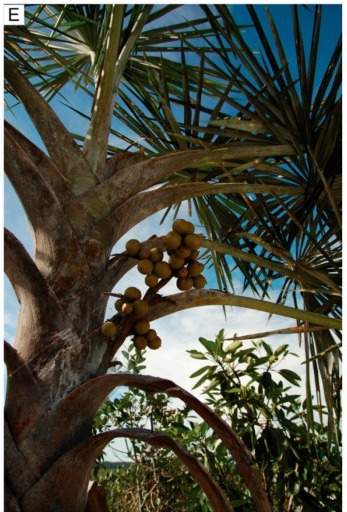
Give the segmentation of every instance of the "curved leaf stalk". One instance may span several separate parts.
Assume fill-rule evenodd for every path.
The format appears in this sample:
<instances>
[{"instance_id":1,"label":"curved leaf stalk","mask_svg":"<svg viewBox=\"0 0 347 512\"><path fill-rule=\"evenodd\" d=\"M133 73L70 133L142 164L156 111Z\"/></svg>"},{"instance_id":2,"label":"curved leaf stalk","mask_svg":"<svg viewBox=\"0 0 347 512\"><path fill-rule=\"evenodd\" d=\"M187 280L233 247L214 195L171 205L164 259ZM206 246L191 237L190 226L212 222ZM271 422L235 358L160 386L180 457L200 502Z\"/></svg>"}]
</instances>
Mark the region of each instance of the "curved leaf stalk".
<instances>
[{"instance_id":1,"label":"curved leaf stalk","mask_svg":"<svg viewBox=\"0 0 347 512\"><path fill-rule=\"evenodd\" d=\"M240 472L253 497L256 512L270 512L271 508L266 495L262 487L259 475L254 465L253 458L240 438L213 410L199 400L193 395L171 381L157 377L121 373L117 375L105 375L97 377L77 388L64 399L59 406L59 418L65 410L76 409L80 411L80 418L84 418L96 412L101 403L116 386L132 386L153 393L166 393L183 401L203 418L221 439L230 452L238 466Z\"/></svg>"},{"instance_id":2,"label":"curved leaf stalk","mask_svg":"<svg viewBox=\"0 0 347 512\"><path fill-rule=\"evenodd\" d=\"M35 242L35 262L42 274L49 282L56 295L60 296L67 280L69 284L69 293L73 293L71 283L75 279L74 287L78 287L90 274L90 269L72 230L70 220L66 218L54 192L50 187L27 154L11 135L7 132L6 136L5 167L11 181L20 198L25 209L32 228ZM75 218L79 213L79 208L75 209L74 205L70 203L69 214ZM43 214L45 218L45 223L41 222Z\"/></svg>"},{"instance_id":3,"label":"curved leaf stalk","mask_svg":"<svg viewBox=\"0 0 347 512\"><path fill-rule=\"evenodd\" d=\"M109 512L109 508L107 502L107 497L106 493L104 489L101 485L94 481L90 481L88 488L88 498L86 507L85 512Z\"/></svg>"},{"instance_id":4,"label":"curved leaf stalk","mask_svg":"<svg viewBox=\"0 0 347 512\"><path fill-rule=\"evenodd\" d=\"M121 206L125 201L159 182L174 173L180 171L186 167L192 168L204 164L218 164L226 159L243 159L248 162L256 157L282 156L295 154L296 150L290 145L265 145L260 146L252 145L243 146L231 144L229 147L210 150L195 149L177 152L161 156L149 158L144 161L122 169L84 195L84 204L94 218L98 222L104 218L114 209Z\"/></svg>"},{"instance_id":5,"label":"curved leaf stalk","mask_svg":"<svg viewBox=\"0 0 347 512\"><path fill-rule=\"evenodd\" d=\"M46 340L54 332L58 333L65 328L67 320L62 307L52 289L48 284L24 247L11 232L5 229L5 271L14 289L20 304L21 304L20 313L19 327L16 334L16 345L25 361L39 354L42 349L42 340Z\"/></svg>"},{"instance_id":6,"label":"curved leaf stalk","mask_svg":"<svg viewBox=\"0 0 347 512\"><path fill-rule=\"evenodd\" d=\"M4 343L4 359L7 369L7 382L5 412L5 418L11 425L12 431L12 435L16 438L29 428L48 406L48 400L43 394L41 385L36 377L24 360L14 348L7 342ZM35 402L35 408L31 407L33 402Z\"/></svg>"},{"instance_id":7,"label":"curved leaf stalk","mask_svg":"<svg viewBox=\"0 0 347 512\"><path fill-rule=\"evenodd\" d=\"M171 449L175 454L186 466L198 483L207 497L211 504L212 508L215 512L234 512L234 509L228 501L225 495L219 486L201 463L194 457L170 437L164 434L144 429L137 429L126 428L115 430L102 435L112 434L112 439L120 437L126 437L146 442L157 448L163 447Z\"/></svg>"},{"instance_id":8,"label":"curved leaf stalk","mask_svg":"<svg viewBox=\"0 0 347 512\"><path fill-rule=\"evenodd\" d=\"M73 194L67 183L53 161L33 143L11 125L5 121L5 138L8 140L14 140L20 149L19 154L25 159L32 162L35 173L39 173L44 188L45 186L44 195L48 197L48 189L53 192L52 196L50 200L53 204L57 199L65 216L77 237L81 237L86 232L90 225L91 221L83 207L78 197ZM7 167L6 171L23 205L27 202L28 191L33 189L31 203L34 203L34 199L39 195L38 190L39 186L38 179L34 180L32 175L26 179L23 168L15 181L13 169ZM33 215L31 222L37 221L40 215ZM13 168L13 158L9 166ZM16 157L18 160L19 156L17 153ZM26 205L28 215L28 205ZM41 201L40 206L42 211Z\"/></svg>"},{"instance_id":9,"label":"curved leaf stalk","mask_svg":"<svg viewBox=\"0 0 347 512\"><path fill-rule=\"evenodd\" d=\"M11 504L11 507L16 505L16 496L21 496L30 488L34 485L39 476L32 471L25 458L18 448L14 437L9 426L9 422L5 418L4 425L4 452L6 476L7 497L5 493L5 502L8 506L7 498ZM17 508L6 508L6 512L12 512L12 510L20 510ZM21 478L18 479L17 473L19 468L21 472Z\"/></svg>"},{"instance_id":10,"label":"curved leaf stalk","mask_svg":"<svg viewBox=\"0 0 347 512\"><path fill-rule=\"evenodd\" d=\"M245 340L253 340L256 338L262 338L272 336L278 334L300 334L306 332L315 332L325 330L329 328L325 327L315 326L310 326L300 325L302 326L297 326L274 330L239 336L234 336L230 338L223 338L226 340L242 341ZM339 348L335 345L328 350L333 350ZM314 357L319 357L320 355L324 355L324 353L318 355ZM315 358L311 358L312 361Z\"/></svg>"},{"instance_id":11,"label":"curved leaf stalk","mask_svg":"<svg viewBox=\"0 0 347 512\"><path fill-rule=\"evenodd\" d=\"M117 218L117 233L116 237L119 238L138 223L148 217L152 214L172 205L190 198L202 196L208 194L217 194L228 193L243 194L248 193L269 194L268 187L261 184L235 183L212 183L196 182L179 185L168 186L135 195L115 210L111 217ZM276 193L295 196L304 194L304 188L292 186L274 186ZM129 217L129 211L134 213Z\"/></svg>"},{"instance_id":12,"label":"curved leaf stalk","mask_svg":"<svg viewBox=\"0 0 347 512\"><path fill-rule=\"evenodd\" d=\"M29 81L11 62L5 59L4 71L5 77L9 82L22 102L36 127L49 153L52 160L58 168L69 184L74 194L78 196L94 186L97 182L86 159L71 135L53 110Z\"/></svg>"},{"instance_id":13,"label":"curved leaf stalk","mask_svg":"<svg viewBox=\"0 0 347 512\"><path fill-rule=\"evenodd\" d=\"M59 512L63 510L67 512L83 512L86 506L89 477L95 458L112 439L119 437L129 437L143 440L157 447L166 447L172 449L187 467L196 479L210 501L215 512L233 512L233 508L227 500L224 494L216 483L203 466L193 457L167 435L140 429L119 429L100 434L79 444L59 458L40 479L37 483L30 488L20 499L24 512L33 512L37 510L37 502L48 512ZM71 492L66 496L65 484L67 478Z\"/></svg>"},{"instance_id":14,"label":"curved leaf stalk","mask_svg":"<svg viewBox=\"0 0 347 512\"><path fill-rule=\"evenodd\" d=\"M149 320L154 320L179 311L193 307L213 305L231 306L242 307L258 311L268 312L270 314L274 314L291 318L311 324L339 330L342 328L342 321L337 319L309 311L304 311L297 308L286 306L252 298L240 296L214 290L209 290L194 290L180 293L164 297L163 301L157 305L152 307L146 317Z\"/></svg>"},{"instance_id":15,"label":"curved leaf stalk","mask_svg":"<svg viewBox=\"0 0 347 512\"><path fill-rule=\"evenodd\" d=\"M99 82L96 89L92 118L85 140L84 147L84 151L94 173L102 179L105 169L106 159L108 148L108 140L115 99L117 92L130 56L152 9L151 5L145 5L143 11L139 13L136 19L133 23L129 37L121 49L120 47L121 33L124 9L124 5L113 5L107 44L103 65L100 76Z\"/></svg>"},{"instance_id":16,"label":"curved leaf stalk","mask_svg":"<svg viewBox=\"0 0 347 512\"><path fill-rule=\"evenodd\" d=\"M120 50L120 43L124 5L113 5L110 20L104 59L102 67L99 73L99 79L94 96L94 102L92 110L92 118L85 139L83 150L94 174L97 175L104 169L106 163L107 147L115 94L114 89L116 65Z\"/></svg>"}]
</instances>

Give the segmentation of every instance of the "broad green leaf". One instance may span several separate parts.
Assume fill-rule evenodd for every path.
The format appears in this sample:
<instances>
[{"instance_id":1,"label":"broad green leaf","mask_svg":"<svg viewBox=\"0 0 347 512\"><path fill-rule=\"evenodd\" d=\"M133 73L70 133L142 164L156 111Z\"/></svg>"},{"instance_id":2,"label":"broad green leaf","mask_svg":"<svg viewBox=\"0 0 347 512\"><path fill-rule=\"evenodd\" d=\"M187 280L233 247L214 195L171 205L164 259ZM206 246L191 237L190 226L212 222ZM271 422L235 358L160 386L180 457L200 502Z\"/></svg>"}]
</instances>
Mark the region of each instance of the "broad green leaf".
<instances>
[{"instance_id":1,"label":"broad green leaf","mask_svg":"<svg viewBox=\"0 0 347 512\"><path fill-rule=\"evenodd\" d=\"M188 352L192 358L197 359L202 359L206 360L208 358L205 355L198 351L194 350L190 350L186 352Z\"/></svg>"},{"instance_id":2,"label":"broad green leaf","mask_svg":"<svg viewBox=\"0 0 347 512\"><path fill-rule=\"evenodd\" d=\"M199 376L203 374L205 372L207 372L212 371L210 370L217 367L211 365L207 365L207 366L202 367L198 370L192 374L191 373L190 378L194 378Z\"/></svg>"},{"instance_id":3,"label":"broad green leaf","mask_svg":"<svg viewBox=\"0 0 347 512\"><path fill-rule=\"evenodd\" d=\"M281 375L292 384L297 385L298 385L300 380L301 380L299 375L292 371L287 369L282 369L277 372Z\"/></svg>"},{"instance_id":4,"label":"broad green leaf","mask_svg":"<svg viewBox=\"0 0 347 512\"><path fill-rule=\"evenodd\" d=\"M199 387L206 381L210 381L211 379L211 374L209 371L209 373L200 378L195 384L193 388L194 389L198 388ZM218 367L216 366L211 366L211 372ZM206 390L203 391L206 392ZM216 378L215 380L217 381Z\"/></svg>"},{"instance_id":5,"label":"broad green leaf","mask_svg":"<svg viewBox=\"0 0 347 512\"><path fill-rule=\"evenodd\" d=\"M273 355L273 351L270 345L264 341L262 340L261 342L262 346L266 351L269 356L272 356Z\"/></svg>"},{"instance_id":6,"label":"broad green leaf","mask_svg":"<svg viewBox=\"0 0 347 512\"><path fill-rule=\"evenodd\" d=\"M216 352L217 347L215 342L208 340L202 337L199 337L199 341L204 347L211 355L215 354Z\"/></svg>"},{"instance_id":7,"label":"broad green leaf","mask_svg":"<svg viewBox=\"0 0 347 512\"><path fill-rule=\"evenodd\" d=\"M219 385L219 381L217 379L213 378L210 383L205 389L204 387L204 393L208 393L214 389ZM194 389L196 386L193 388Z\"/></svg>"},{"instance_id":8,"label":"broad green leaf","mask_svg":"<svg viewBox=\"0 0 347 512\"><path fill-rule=\"evenodd\" d=\"M281 345L274 351L274 355L277 356L281 355L282 354L287 351L288 346L287 344L283 344Z\"/></svg>"}]
</instances>

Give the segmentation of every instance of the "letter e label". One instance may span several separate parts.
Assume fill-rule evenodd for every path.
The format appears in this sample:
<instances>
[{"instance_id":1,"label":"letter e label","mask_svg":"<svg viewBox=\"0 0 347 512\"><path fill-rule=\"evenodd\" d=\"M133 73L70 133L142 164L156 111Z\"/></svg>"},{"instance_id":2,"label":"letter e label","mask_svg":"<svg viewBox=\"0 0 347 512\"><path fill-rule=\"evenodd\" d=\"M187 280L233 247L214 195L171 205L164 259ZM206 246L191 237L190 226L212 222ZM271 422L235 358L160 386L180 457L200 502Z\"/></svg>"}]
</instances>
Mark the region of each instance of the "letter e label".
<instances>
[{"instance_id":1,"label":"letter e label","mask_svg":"<svg viewBox=\"0 0 347 512\"><path fill-rule=\"evenodd\" d=\"M16 4L4 4L3 9L4 7L4 25L24 25L24 5Z\"/></svg>"}]
</instances>

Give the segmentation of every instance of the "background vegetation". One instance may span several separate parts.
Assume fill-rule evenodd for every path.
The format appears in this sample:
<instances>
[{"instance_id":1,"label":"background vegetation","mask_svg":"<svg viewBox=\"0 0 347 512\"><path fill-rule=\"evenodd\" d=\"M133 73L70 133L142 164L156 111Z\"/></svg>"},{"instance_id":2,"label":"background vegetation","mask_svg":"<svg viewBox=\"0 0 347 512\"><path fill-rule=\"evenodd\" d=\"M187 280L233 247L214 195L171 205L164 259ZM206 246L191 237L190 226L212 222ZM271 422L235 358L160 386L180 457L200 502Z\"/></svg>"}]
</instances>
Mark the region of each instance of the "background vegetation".
<instances>
[{"instance_id":1,"label":"background vegetation","mask_svg":"<svg viewBox=\"0 0 347 512\"><path fill-rule=\"evenodd\" d=\"M342 511L342 473L340 448L329 446L326 424L317 418L311 431L307 424L307 402L302 395L302 384L299 376L285 367L290 348L285 343L273 351L270 344L263 340L246 342L225 340L224 331L220 331L213 341L200 338L201 350L190 350L191 357L198 358L203 366L191 376L197 381L194 388L202 388L205 400L240 436L254 457L255 462L260 469L263 484L269 496L273 512L325 511L334 512ZM228 497L235 510L245 512L254 510L250 496L229 453L207 424L198 419L189 408L181 406L163 394L152 395L139 390L120 390L115 398L109 399L99 411L94 427L96 431L102 431L112 425L135 428L143 427L170 433L201 460L213 475ZM108 495L108 502L112 511L211 511L210 504L192 477L166 449L158 451L134 440L122 447L115 447L114 454L118 463L110 467L102 455L94 469L94 478L106 487ZM131 346L128 351L123 351L124 360L129 370L136 373L145 370L147 355ZM325 418L327 409L315 406Z\"/></svg>"}]
</instances>

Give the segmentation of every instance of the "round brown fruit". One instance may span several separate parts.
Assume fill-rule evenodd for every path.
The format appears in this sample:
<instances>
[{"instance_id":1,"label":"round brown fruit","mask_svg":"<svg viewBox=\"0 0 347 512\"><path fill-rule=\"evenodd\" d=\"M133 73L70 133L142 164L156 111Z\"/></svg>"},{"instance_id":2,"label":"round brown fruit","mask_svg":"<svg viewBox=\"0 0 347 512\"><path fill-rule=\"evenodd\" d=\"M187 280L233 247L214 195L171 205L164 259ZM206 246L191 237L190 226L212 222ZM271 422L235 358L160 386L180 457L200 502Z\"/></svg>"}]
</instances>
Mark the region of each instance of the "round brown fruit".
<instances>
[{"instance_id":1,"label":"round brown fruit","mask_svg":"<svg viewBox=\"0 0 347 512\"><path fill-rule=\"evenodd\" d=\"M187 269L188 267L189 275L194 278L198 276L203 272L204 268L204 264L201 263L197 261L193 261L189 263Z\"/></svg>"},{"instance_id":2,"label":"round brown fruit","mask_svg":"<svg viewBox=\"0 0 347 512\"><path fill-rule=\"evenodd\" d=\"M148 341L148 347L153 350L159 349L161 346L161 339L158 335L155 339L151 340Z\"/></svg>"},{"instance_id":3,"label":"round brown fruit","mask_svg":"<svg viewBox=\"0 0 347 512\"><path fill-rule=\"evenodd\" d=\"M141 292L138 288L134 287L129 287L125 290L124 295L124 297L130 301L133 301L141 299Z\"/></svg>"},{"instance_id":4,"label":"round brown fruit","mask_svg":"<svg viewBox=\"0 0 347 512\"><path fill-rule=\"evenodd\" d=\"M149 329L149 330L146 334L146 339L149 341L154 340L157 336L157 331L154 329Z\"/></svg>"},{"instance_id":5,"label":"round brown fruit","mask_svg":"<svg viewBox=\"0 0 347 512\"><path fill-rule=\"evenodd\" d=\"M134 311L136 315L141 316L145 315L148 311L149 307L147 302L143 300L138 300L134 302L133 307Z\"/></svg>"},{"instance_id":6,"label":"round brown fruit","mask_svg":"<svg viewBox=\"0 0 347 512\"><path fill-rule=\"evenodd\" d=\"M178 256L174 254L169 257L168 262L171 268L174 269L178 269L182 267L185 263L185 259L183 258L178 257Z\"/></svg>"},{"instance_id":7,"label":"round brown fruit","mask_svg":"<svg viewBox=\"0 0 347 512\"><path fill-rule=\"evenodd\" d=\"M173 222L172 229L176 232L177 232L181 234L185 234L194 233L194 226L191 222L187 221L184 219L177 219Z\"/></svg>"},{"instance_id":8,"label":"round brown fruit","mask_svg":"<svg viewBox=\"0 0 347 512\"><path fill-rule=\"evenodd\" d=\"M147 346L148 343L146 337L139 335L137 337L136 335L133 341L135 347L140 350L144 350Z\"/></svg>"},{"instance_id":9,"label":"round brown fruit","mask_svg":"<svg viewBox=\"0 0 347 512\"><path fill-rule=\"evenodd\" d=\"M186 259L187 258L189 258L192 252L191 249L188 248L183 245L177 249L176 248L175 253L178 257Z\"/></svg>"},{"instance_id":10,"label":"round brown fruit","mask_svg":"<svg viewBox=\"0 0 347 512\"><path fill-rule=\"evenodd\" d=\"M199 251L197 250L192 250L190 255L188 259L193 261L197 260L199 255Z\"/></svg>"},{"instance_id":11,"label":"round brown fruit","mask_svg":"<svg viewBox=\"0 0 347 512\"><path fill-rule=\"evenodd\" d=\"M134 330L136 334L143 335L147 333L150 327L150 325L148 321L144 320L138 320L138 321L134 323Z\"/></svg>"},{"instance_id":12,"label":"round brown fruit","mask_svg":"<svg viewBox=\"0 0 347 512\"><path fill-rule=\"evenodd\" d=\"M200 248L203 242L203 238L200 236L196 234L187 234L184 238L184 245L190 249L195 250Z\"/></svg>"},{"instance_id":13,"label":"round brown fruit","mask_svg":"<svg viewBox=\"0 0 347 512\"><path fill-rule=\"evenodd\" d=\"M151 288L157 285L159 280L157 275L152 274L150 274L146 276L145 280L145 284L149 287Z\"/></svg>"},{"instance_id":14,"label":"round brown fruit","mask_svg":"<svg viewBox=\"0 0 347 512\"><path fill-rule=\"evenodd\" d=\"M138 254L138 258L142 260L143 259L150 259L150 250L142 246Z\"/></svg>"},{"instance_id":15,"label":"round brown fruit","mask_svg":"<svg viewBox=\"0 0 347 512\"><path fill-rule=\"evenodd\" d=\"M150 250L150 260L154 263L161 261L163 258L163 251L159 248L155 247Z\"/></svg>"},{"instance_id":16,"label":"round brown fruit","mask_svg":"<svg viewBox=\"0 0 347 512\"><path fill-rule=\"evenodd\" d=\"M207 283L207 282L204 276L203 275L199 275L199 276L193 278L193 285L195 289L201 289L205 287Z\"/></svg>"},{"instance_id":17,"label":"round brown fruit","mask_svg":"<svg viewBox=\"0 0 347 512\"><path fill-rule=\"evenodd\" d=\"M124 302L121 309L122 313L122 314L127 315L131 314L133 311L133 305L129 302Z\"/></svg>"},{"instance_id":18,"label":"round brown fruit","mask_svg":"<svg viewBox=\"0 0 347 512\"><path fill-rule=\"evenodd\" d=\"M184 277L186 278L178 278L176 283L179 290L184 291L190 290L193 286L193 279L189 277Z\"/></svg>"},{"instance_id":19,"label":"round brown fruit","mask_svg":"<svg viewBox=\"0 0 347 512\"><path fill-rule=\"evenodd\" d=\"M188 277L189 273L187 268L183 267L179 269L175 272L176 277L180 278L184 278Z\"/></svg>"},{"instance_id":20,"label":"round brown fruit","mask_svg":"<svg viewBox=\"0 0 347 512\"><path fill-rule=\"evenodd\" d=\"M116 325L111 321L107 321L103 323L101 327L101 331L104 336L112 338L113 337L117 334L118 329Z\"/></svg>"},{"instance_id":21,"label":"round brown fruit","mask_svg":"<svg viewBox=\"0 0 347 512\"><path fill-rule=\"evenodd\" d=\"M141 248L137 256L140 260L149 260L151 254L149 249L146 248L148 247L141 247Z\"/></svg>"},{"instance_id":22,"label":"round brown fruit","mask_svg":"<svg viewBox=\"0 0 347 512\"><path fill-rule=\"evenodd\" d=\"M181 246L182 240L182 236L178 233L174 231L172 231L166 234L164 238L164 244L167 250L172 250L176 249Z\"/></svg>"},{"instance_id":23,"label":"round brown fruit","mask_svg":"<svg viewBox=\"0 0 347 512\"><path fill-rule=\"evenodd\" d=\"M141 243L136 239L131 239L127 241L125 246L127 254L130 256L135 257L139 252L141 248Z\"/></svg>"},{"instance_id":24,"label":"round brown fruit","mask_svg":"<svg viewBox=\"0 0 347 512\"><path fill-rule=\"evenodd\" d=\"M124 300L121 298L117 300L114 305L116 310L120 313L122 312L122 307L124 303Z\"/></svg>"},{"instance_id":25,"label":"round brown fruit","mask_svg":"<svg viewBox=\"0 0 347 512\"><path fill-rule=\"evenodd\" d=\"M140 260L137 266L138 271L142 274L146 275L150 274L153 270L153 264L151 260L147 259L142 259L144 260Z\"/></svg>"},{"instance_id":26,"label":"round brown fruit","mask_svg":"<svg viewBox=\"0 0 347 512\"><path fill-rule=\"evenodd\" d=\"M169 278L172 274L172 270L170 266L167 262L161 261L154 264L154 266L153 273L160 278L165 279Z\"/></svg>"}]
</instances>

